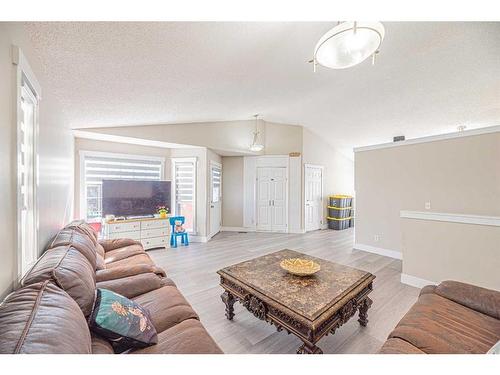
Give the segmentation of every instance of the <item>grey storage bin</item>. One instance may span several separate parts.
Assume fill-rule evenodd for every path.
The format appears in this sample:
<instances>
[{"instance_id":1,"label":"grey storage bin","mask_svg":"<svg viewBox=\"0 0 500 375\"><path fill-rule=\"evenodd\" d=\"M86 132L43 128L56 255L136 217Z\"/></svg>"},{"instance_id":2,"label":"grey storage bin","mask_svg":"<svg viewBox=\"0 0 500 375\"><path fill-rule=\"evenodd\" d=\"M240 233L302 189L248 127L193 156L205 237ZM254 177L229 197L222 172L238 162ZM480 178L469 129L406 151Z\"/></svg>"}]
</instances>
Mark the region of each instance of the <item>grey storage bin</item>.
<instances>
[{"instance_id":1,"label":"grey storage bin","mask_svg":"<svg viewBox=\"0 0 500 375\"><path fill-rule=\"evenodd\" d=\"M339 219L330 217L327 218L329 228L335 230L343 230L349 228L351 217Z\"/></svg>"},{"instance_id":2,"label":"grey storage bin","mask_svg":"<svg viewBox=\"0 0 500 375\"><path fill-rule=\"evenodd\" d=\"M332 218L347 218L351 216L351 207L341 208L334 207L330 206L328 206L328 216Z\"/></svg>"},{"instance_id":3,"label":"grey storage bin","mask_svg":"<svg viewBox=\"0 0 500 375\"><path fill-rule=\"evenodd\" d=\"M351 207L352 203L352 196L344 195L331 195L333 196L329 196L329 206L339 208L344 208Z\"/></svg>"}]
</instances>

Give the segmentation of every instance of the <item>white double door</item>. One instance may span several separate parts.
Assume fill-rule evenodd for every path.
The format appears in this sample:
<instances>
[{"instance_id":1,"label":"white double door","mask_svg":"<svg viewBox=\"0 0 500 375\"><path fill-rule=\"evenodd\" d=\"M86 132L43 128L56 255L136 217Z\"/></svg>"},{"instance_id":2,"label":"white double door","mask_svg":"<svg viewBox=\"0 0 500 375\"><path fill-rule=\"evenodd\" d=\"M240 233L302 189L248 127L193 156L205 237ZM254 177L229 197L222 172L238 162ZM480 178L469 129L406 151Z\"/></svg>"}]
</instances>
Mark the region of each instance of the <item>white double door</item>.
<instances>
[{"instance_id":1,"label":"white double door","mask_svg":"<svg viewBox=\"0 0 500 375\"><path fill-rule=\"evenodd\" d=\"M283 232L287 232L287 187L286 168L282 167L259 167L257 170L257 230L268 231Z\"/></svg>"},{"instance_id":2,"label":"white double door","mask_svg":"<svg viewBox=\"0 0 500 375\"><path fill-rule=\"evenodd\" d=\"M320 166L306 165L304 170L305 202L305 231L311 231L320 229L322 224L323 202L323 168Z\"/></svg>"}]
</instances>

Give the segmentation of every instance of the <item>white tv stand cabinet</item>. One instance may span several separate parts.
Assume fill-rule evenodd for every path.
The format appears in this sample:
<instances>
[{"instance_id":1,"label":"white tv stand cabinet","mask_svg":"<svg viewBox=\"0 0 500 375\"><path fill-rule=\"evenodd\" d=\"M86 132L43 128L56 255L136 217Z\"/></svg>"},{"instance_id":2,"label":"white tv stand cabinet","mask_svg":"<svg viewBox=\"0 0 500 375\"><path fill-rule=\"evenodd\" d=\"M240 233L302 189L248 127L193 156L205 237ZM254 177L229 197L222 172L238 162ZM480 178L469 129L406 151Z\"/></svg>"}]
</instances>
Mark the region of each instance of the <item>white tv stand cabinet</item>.
<instances>
[{"instance_id":1,"label":"white tv stand cabinet","mask_svg":"<svg viewBox=\"0 0 500 375\"><path fill-rule=\"evenodd\" d=\"M130 238L141 242L145 250L163 247L168 248L169 246L170 226L168 218L141 218L137 219L115 220L104 222L104 226L103 235L105 239Z\"/></svg>"}]
</instances>

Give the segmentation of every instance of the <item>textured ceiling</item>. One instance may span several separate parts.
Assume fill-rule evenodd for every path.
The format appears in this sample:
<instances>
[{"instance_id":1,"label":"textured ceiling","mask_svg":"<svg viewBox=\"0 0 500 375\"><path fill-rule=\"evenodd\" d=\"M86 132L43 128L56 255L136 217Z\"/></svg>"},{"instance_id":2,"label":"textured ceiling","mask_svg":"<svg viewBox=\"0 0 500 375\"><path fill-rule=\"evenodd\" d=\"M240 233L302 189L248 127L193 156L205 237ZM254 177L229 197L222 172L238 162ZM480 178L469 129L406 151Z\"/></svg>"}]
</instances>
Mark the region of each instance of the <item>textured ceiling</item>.
<instances>
[{"instance_id":1,"label":"textured ceiling","mask_svg":"<svg viewBox=\"0 0 500 375\"><path fill-rule=\"evenodd\" d=\"M455 131L457 126L464 124L471 128L500 124L500 23L385 23L386 36L374 67L369 61L346 70L332 70L321 68L315 73L307 62L317 41L334 23L215 23L148 22L144 23L27 23L26 28L43 68L44 83L59 100L72 128L248 119L257 112L268 121L303 125L320 134L346 152L352 147L390 141L394 135L403 134L408 138Z\"/></svg>"}]
</instances>

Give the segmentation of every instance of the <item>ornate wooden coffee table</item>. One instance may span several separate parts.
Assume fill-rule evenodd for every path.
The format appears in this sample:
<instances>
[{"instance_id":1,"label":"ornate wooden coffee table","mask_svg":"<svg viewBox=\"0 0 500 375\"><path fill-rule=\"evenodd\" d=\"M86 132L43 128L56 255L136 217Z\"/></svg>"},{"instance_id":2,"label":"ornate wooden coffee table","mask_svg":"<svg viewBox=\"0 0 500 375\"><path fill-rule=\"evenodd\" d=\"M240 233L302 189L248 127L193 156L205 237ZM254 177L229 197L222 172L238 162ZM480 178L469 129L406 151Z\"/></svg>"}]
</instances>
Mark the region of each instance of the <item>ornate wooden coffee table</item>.
<instances>
[{"instance_id":1,"label":"ornate wooden coffee table","mask_svg":"<svg viewBox=\"0 0 500 375\"><path fill-rule=\"evenodd\" d=\"M367 272L289 250L280 251L230 266L218 271L221 279L220 284L225 290L221 297L226 306L225 313L227 319L232 320L234 316L234 302L239 301L256 317L276 326L278 331L284 330L299 337L304 343L296 353L305 354L319 354L323 351L315 344L325 335L332 333L351 318L359 310L359 323L363 326L367 325L367 311L373 302L369 297L375 276ZM281 269L279 262L286 258L299 258L312 259L320 264L321 270L314 275L305 277L294 276Z\"/></svg>"}]
</instances>

